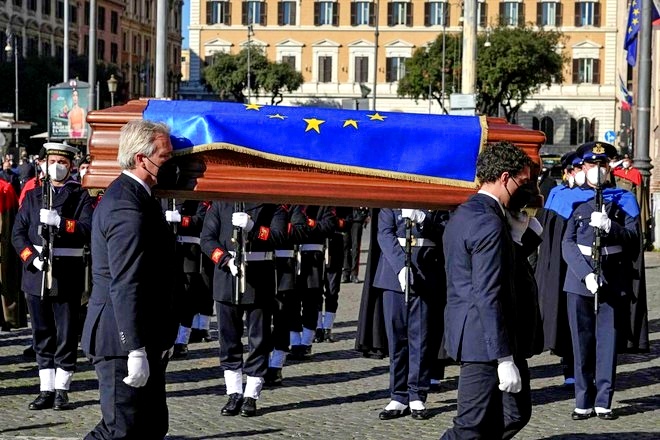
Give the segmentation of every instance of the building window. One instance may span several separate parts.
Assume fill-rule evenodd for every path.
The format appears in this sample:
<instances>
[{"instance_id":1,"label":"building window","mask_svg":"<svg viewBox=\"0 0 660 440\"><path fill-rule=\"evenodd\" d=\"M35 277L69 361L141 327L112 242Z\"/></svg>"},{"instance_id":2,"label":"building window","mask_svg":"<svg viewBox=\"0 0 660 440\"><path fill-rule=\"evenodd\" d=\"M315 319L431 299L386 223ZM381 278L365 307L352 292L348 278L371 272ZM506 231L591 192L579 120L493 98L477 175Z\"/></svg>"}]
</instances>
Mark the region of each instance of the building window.
<instances>
[{"instance_id":1,"label":"building window","mask_svg":"<svg viewBox=\"0 0 660 440\"><path fill-rule=\"evenodd\" d=\"M63 19L64 15L64 2L62 1L57 1L56 6L56 19Z\"/></svg>"},{"instance_id":2,"label":"building window","mask_svg":"<svg viewBox=\"0 0 660 440\"><path fill-rule=\"evenodd\" d=\"M98 27L99 30L105 30L105 13L106 11L104 7L99 7L98 10L98 15L97 19Z\"/></svg>"},{"instance_id":3,"label":"building window","mask_svg":"<svg viewBox=\"0 0 660 440\"><path fill-rule=\"evenodd\" d=\"M242 17L242 24L244 25L255 24L266 25L266 7L265 3L259 0L252 0L243 2Z\"/></svg>"},{"instance_id":4,"label":"building window","mask_svg":"<svg viewBox=\"0 0 660 440\"><path fill-rule=\"evenodd\" d=\"M591 58L582 58L578 59L573 59L573 63L572 82L575 84L587 83L596 84L600 84L600 60Z\"/></svg>"},{"instance_id":5,"label":"building window","mask_svg":"<svg viewBox=\"0 0 660 440\"><path fill-rule=\"evenodd\" d=\"M580 145L584 143L594 141L595 139L595 135L597 122L595 118L591 120L585 117L583 117L578 120L574 118L570 118L570 145Z\"/></svg>"},{"instance_id":6,"label":"building window","mask_svg":"<svg viewBox=\"0 0 660 440\"><path fill-rule=\"evenodd\" d=\"M524 4L517 2L508 1L500 3L500 24L507 26L516 26L520 25L524 23Z\"/></svg>"},{"instance_id":7,"label":"building window","mask_svg":"<svg viewBox=\"0 0 660 440\"><path fill-rule=\"evenodd\" d=\"M280 1L278 4L278 25L282 26L285 25L296 25L296 1Z\"/></svg>"},{"instance_id":8,"label":"building window","mask_svg":"<svg viewBox=\"0 0 660 440\"><path fill-rule=\"evenodd\" d=\"M369 1L355 1L351 3L351 26L367 25L372 26L375 24L375 19L373 3Z\"/></svg>"},{"instance_id":9,"label":"building window","mask_svg":"<svg viewBox=\"0 0 660 440\"><path fill-rule=\"evenodd\" d=\"M314 24L317 26L323 25L327 25L338 26L338 22L339 6L337 2L331 1L318 1L314 3Z\"/></svg>"},{"instance_id":10,"label":"building window","mask_svg":"<svg viewBox=\"0 0 660 440\"><path fill-rule=\"evenodd\" d=\"M231 25L230 17L231 19L230 2L223 0L219 0L217 1L207 1L206 4L207 24L214 24Z\"/></svg>"},{"instance_id":11,"label":"building window","mask_svg":"<svg viewBox=\"0 0 660 440\"><path fill-rule=\"evenodd\" d=\"M388 26L394 26L401 25L412 26L412 3L409 2L399 1L388 2Z\"/></svg>"},{"instance_id":12,"label":"building window","mask_svg":"<svg viewBox=\"0 0 660 440\"><path fill-rule=\"evenodd\" d=\"M575 27L589 26L593 26L597 27L600 26L600 5L598 2L588 1L575 2Z\"/></svg>"},{"instance_id":13,"label":"building window","mask_svg":"<svg viewBox=\"0 0 660 440\"><path fill-rule=\"evenodd\" d=\"M332 56L319 56L318 61L318 83L330 83L332 80Z\"/></svg>"},{"instance_id":14,"label":"building window","mask_svg":"<svg viewBox=\"0 0 660 440\"><path fill-rule=\"evenodd\" d=\"M447 26L449 22L449 12L450 8L448 3L444 1L430 1L425 3L425 26Z\"/></svg>"},{"instance_id":15,"label":"building window","mask_svg":"<svg viewBox=\"0 0 660 440\"><path fill-rule=\"evenodd\" d=\"M118 12L116 11L111 11L111 33L116 34L118 33Z\"/></svg>"},{"instance_id":16,"label":"building window","mask_svg":"<svg viewBox=\"0 0 660 440\"><path fill-rule=\"evenodd\" d=\"M104 60L105 58L105 41L102 39L98 39L97 44L97 60Z\"/></svg>"},{"instance_id":17,"label":"building window","mask_svg":"<svg viewBox=\"0 0 660 440\"><path fill-rule=\"evenodd\" d=\"M37 0L28 0L27 2L27 6L28 10L32 11L36 11L37 9Z\"/></svg>"},{"instance_id":18,"label":"building window","mask_svg":"<svg viewBox=\"0 0 660 440\"><path fill-rule=\"evenodd\" d=\"M48 57L52 56L51 55L51 46L49 42L42 42L42 55Z\"/></svg>"},{"instance_id":19,"label":"building window","mask_svg":"<svg viewBox=\"0 0 660 440\"><path fill-rule=\"evenodd\" d=\"M355 60L354 65L355 69L354 80L355 83L364 83L368 82L368 77L369 61L368 57L364 56L358 56L353 60Z\"/></svg>"},{"instance_id":20,"label":"building window","mask_svg":"<svg viewBox=\"0 0 660 440\"><path fill-rule=\"evenodd\" d=\"M537 3L537 18L536 22L537 26L551 26L560 27L562 22L562 4L558 2L552 1L546 1Z\"/></svg>"},{"instance_id":21,"label":"building window","mask_svg":"<svg viewBox=\"0 0 660 440\"><path fill-rule=\"evenodd\" d=\"M32 56L38 56L38 52L39 48L38 39L37 37L28 37L27 40L27 56L31 57Z\"/></svg>"},{"instance_id":22,"label":"building window","mask_svg":"<svg viewBox=\"0 0 660 440\"><path fill-rule=\"evenodd\" d=\"M110 58L110 62L116 64L118 60L118 45L115 43L111 43L111 49Z\"/></svg>"},{"instance_id":23,"label":"building window","mask_svg":"<svg viewBox=\"0 0 660 440\"><path fill-rule=\"evenodd\" d=\"M70 5L70 13L69 22L73 24L77 23L78 13L78 9L76 5Z\"/></svg>"},{"instance_id":24,"label":"building window","mask_svg":"<svg viewBox=\"0 0 660 440\"><path fill-rule=\"evenodd\" d=\"M45 16L50 16L51 12L51 0L43 0L42 3L42 15Z\"/></svg>"},{"instance_id":25,"label":"building window","mask_svg":"<svg viewBox=\"0 0 660 440\"><path fill-rule=\"evenodd\" d=\"M122 35L122 49L123 51L127 51L128 49L128 45L127 40L128 40L127 36L127 32L123 32Z\"/></svg>"},{"instance_id":26,"label":"building window","mask_svg":"<svg viewBox=\"0 0 660 440\"><path fill-rule=\"evenodd\" d=\"M84 5L84 24L88 26L89 26L90 6L90 4L87 0Z\"/></svg>"},{"instance_id":27,"label":"building window","mask_svg":"<svg viewBox=\"0 0 660 440\"><path fill-rule=\"evenodd\" d=\"M540 121L540 130L545 133L546 139L546 145L554 145L554 122L551 117L545 116Z\"/></svg>"},{"instance_id":28,"label":"building window","mask_svg":"<svg viewBox=\"0 0 660 440\"><path fill-rule=\"evenodd\" d=\"M488 6L485 2L485 0L483 1L478 2L478 8L477 12L478 26L481 27L487 27L488 25ZM449 9L448 7L448 13L449 11L450 7ZM448 24L449 20L447 20Z\"/></svg>"},{"instance_id":29,"label":"building window","mask_svg":"<svg viewBox=\"0 0 660 440\"><path fill-rule=\"evenodd\" d=\"M291 68L295 70L296 68L296 57L294 56L282 56L281 63L289 65Z\"/></svg>"},{"instance_id":30,"label":"building window","mask_svg":"<svg viewBox=\"0 0 660 440\"><path fill-rule=\"evenodd\" d=\"M14 0L13 3L13 4L19 8L22 8L22 0Z\"/></svg>"},{"instance_id":31,"label":"building window","mask_svg":"<svg viewBox=\"0 0 660 440\"><path fill-rule=\"evenodd\" d=\"M406 70L405 67L406 57L386 57L386 82L395 82L401 80L405 75Z\"/></svg>"},{"instance_id":32,"label":"building window","mask_svg":"<svg viewBox=\"0 0 660 440\"><path fill-rule=\"evenodd\" d=\"M63 58L64 50L62 45L56 45L55 54L56 58L61 61Z\"/></svg>"}]
</instances>

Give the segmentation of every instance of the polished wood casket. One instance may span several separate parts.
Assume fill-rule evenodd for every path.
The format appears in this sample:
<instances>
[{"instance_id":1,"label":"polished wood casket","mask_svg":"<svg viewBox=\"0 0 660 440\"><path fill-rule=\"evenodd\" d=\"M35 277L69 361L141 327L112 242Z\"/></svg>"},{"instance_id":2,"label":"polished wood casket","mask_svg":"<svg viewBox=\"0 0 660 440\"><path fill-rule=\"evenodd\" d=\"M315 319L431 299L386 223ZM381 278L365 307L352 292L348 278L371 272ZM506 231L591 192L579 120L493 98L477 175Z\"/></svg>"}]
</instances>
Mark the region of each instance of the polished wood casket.
<instances>
[{"instance_id":1,"label":"polished wood casket","mask_svg":"<svg viewBox=\"0 0 660 440\"><path fill-rule=\"evenodd\" d=\"M382 177L366 176L293 165L250 156L235 152L214 150L175 157L181 171L177 188L159 189L156 194L164 197L184 199L258 201L280 203L348 206L391 207L407 207L411 206L441 209L448 209L465 201L477 189L401 180ZM129 120L141 118L149 99L131 100L127 104L102 110L90 112L87 118L91 131L88 151L92 158L90 170L85 176L83 184L88 188L104 189L120 172L117 159L119 130ZM508 141L524 149L535 162L539 163L539 149L546 139L542 132L510 124L503 118L487 118L487 143Z\"/></svg>"}]
</instances>

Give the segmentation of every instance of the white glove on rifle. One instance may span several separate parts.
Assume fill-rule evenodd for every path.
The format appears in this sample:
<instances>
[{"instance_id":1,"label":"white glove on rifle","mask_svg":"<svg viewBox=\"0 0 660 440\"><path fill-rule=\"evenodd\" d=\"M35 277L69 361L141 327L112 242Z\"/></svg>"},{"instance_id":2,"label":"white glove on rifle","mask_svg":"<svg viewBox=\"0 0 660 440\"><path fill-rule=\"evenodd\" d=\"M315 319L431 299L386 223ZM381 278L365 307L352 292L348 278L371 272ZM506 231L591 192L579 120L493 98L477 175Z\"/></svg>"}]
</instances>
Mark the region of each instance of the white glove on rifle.
<instances>
[{"instance_id":1,"label":"white glove on rifle","mask_svg":"<svg viewBox=\"0 0 660 440\"><path fill-rule=\"evenodd\" d=\"M248 214L244 212L234 212L232 215L232 226L243 228L246 232L250 232L254 226L254 222Z\"/></svg>"},{"instance_id":2,"label":"white glove on rifle","mask_svg":"<svg viewBox=\"0 0 660 440\"><path fill-rule=\"evenodd\" d=\"M611 226L611 221L608 216L604 205L601 212L596 211L592 212L590 221L589 225L595 228L598 228L602 230L606 233L609 233Z\"/></svg>"},{"instance_id":3,"label":"white glove on rifle","mask_svg":"<svg viewBox=\"0 0 660 440\"><path fill-rule=\"evenodd\" d=\"M38 270L41 271L45 270L44 269L45 261L38 257L32 261L33 266Z\"/></svg>"},{"instance_id":4,"label":"white glove on rifle","mask_svg":"<svg viewBox=\"0 0 660 440\"><path fill-rule=\"evenodd\" d=\"M584 279L585 285L588 290L593 294L595 295L599 289L600 285L598 281L597 276L595 273L589 273Z\"/></svg>"},{"instance_id":5,"label":"white glove on rifle","mask_svg":"<svg viewBox=\"0 0 660 440\"><path fill-rule=\"evenodd\" d=\"M498 359L498 364L497 371L499 382L499 389L504 392L517 393L521 391L522 383L519 371L513 360L513 356L508 356L503 358Z\"/></svg>"},{"instance_id":6,"label":"white glove on rifle","mask_svg":"<svg viewBox=\"0 0 660 440\"><path fill-rule=\"evenodd\" d=\"M407 218L411 219L412 222L417 223L423 223L424 220L426 215L423 211L415 209L402 209L402 218Z\"/></svg>"},{"instance_id":7,"label":"white glove on rifle","mask_svg":"<svg viewBox=\"0 0 660 440\"><path fill-rule=\"evenodd\" d=\"M150 373L150 371L145 348L141 348L130 351L128 355L127 367L128 369L128 376L123 379L123 382L132 387L143 387L147 383Z\"/></svg>"},{"instance_id":8,"label":"white glove on rifle","mask_svg":"<svg viewBox=\"0 0 660 440\"><path fill-rule=\"evenodd\" d=\"M528 216L526 212L522 211L518 212L513 212L506 210L506 216L507 222L510 228L512 238L515 243L521 244L522 237L528 227L530 221Z\"/></svg>"},{"instance_id":9,"label":"white glove on rifle","mask_svg":"<svg viewBox=\"0 0 660 440\"><path fill-rule=\"evenodd\" d=\"M228 261L227 266L233 276L237 276L238 272L238 269L235 263L235 259L233 258L232 258Z\"/></svg>"},{"instance_id":10,"label":"white glove on rifle","mask_svg":"<svg viewBox=\"0 0 660 440\"><path fill-rule=\"evenodd\" d=\"M401 270L398 275L398 280L400 284L401 288L402 291L405 292L406 286L406 267L404 266ZM410 272L408 285L411 286L413 285L413 280L412 269Z\"/></svg>"},{"instance_id":11,"label":"white glove on rifle","mask_svg":"<svg viewBox=\"0 0 660 440\"><path fill-rule=\"evenodd\" d=\"M60 216L56 210L40 209L40 222L45 225L59 227L61 220Z\"/></svg>"},{"instance_id":12,"label":"white glove on rifle","mask_svg":"<svg viewBox=\"0 0 660 440\"><path fill-rule=\"evenodd\" d=\"M181 215L178 210L168 210L166 211L165 212L165 218L167 222L172 223L180 223L182 218Z\"/></svg>"}]
</instances>

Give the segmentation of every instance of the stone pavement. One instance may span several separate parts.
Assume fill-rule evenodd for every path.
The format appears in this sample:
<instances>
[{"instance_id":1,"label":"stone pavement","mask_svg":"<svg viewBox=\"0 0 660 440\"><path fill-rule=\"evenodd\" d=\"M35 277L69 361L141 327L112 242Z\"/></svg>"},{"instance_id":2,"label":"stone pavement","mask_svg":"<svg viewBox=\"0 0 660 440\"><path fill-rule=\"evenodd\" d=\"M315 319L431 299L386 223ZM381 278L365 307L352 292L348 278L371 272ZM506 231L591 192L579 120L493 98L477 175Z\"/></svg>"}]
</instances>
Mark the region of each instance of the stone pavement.
<instances>
[{"instance_id":1,"label":"stone pavement","mask_svg":"<svg viewBox=\"0 0 660 440\"><path fill-rule=\"evenodd\" d=\"M217 357L217 342L192 344L189 359L171 362L168 371L168 401L170 412L169 438L173 440L232 439L242 438L265 439L414 439L418 440L437 439L455 415L458 367L449 367L440 391L430 395L427 404L433 416L424 422L407 418L390 421L379 421L378 413L388 401L388 360L366 359L353 350L361 284L343 284L335 332L339 342L314 344L314 356L310 361L294 363L284 369L285 387L264 390L258 403L260 416L255 418L223 417L218 413L226 400ZM613 406L620 418L614 421L591 420L575 422L570 419L573 403L572 391L564 387L557 357L545 353L530 360L534 406L531 422L516 438L521 439L584 439L595 440L660 439L660 253L647 253L647 279L652 347L650 355L621 355ZM63 412L45 411L28 411L27 407L38 391L36 363L22 360L21 352L31 341L28 329L0 334L0 439L79 439L100 420L96 377L90 365L81 357L79 371L74 377L71 396L75 409Z\"/></svg>"}]
</instances>

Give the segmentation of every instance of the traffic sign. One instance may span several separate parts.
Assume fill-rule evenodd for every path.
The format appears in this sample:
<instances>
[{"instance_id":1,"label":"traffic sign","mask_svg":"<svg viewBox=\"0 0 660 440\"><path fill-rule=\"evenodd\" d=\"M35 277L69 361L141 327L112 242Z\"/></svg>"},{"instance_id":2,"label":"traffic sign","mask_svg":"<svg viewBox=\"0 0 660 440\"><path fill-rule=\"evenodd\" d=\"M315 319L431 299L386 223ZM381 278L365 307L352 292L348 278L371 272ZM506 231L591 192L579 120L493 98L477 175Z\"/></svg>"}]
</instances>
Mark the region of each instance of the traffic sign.
<instances>
[{"instance_id":1,"label":"traffic sign","mask_svg":"<svg viewBox=\"0 0 660 440\"><path fill-rule=\"evenodd\" d=\"M614 142L616 138L616 134L615 131L611 130L609 130L605 132L604 136L604 140L610 144Z\"/></svg>"}]
</instances>

